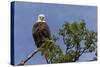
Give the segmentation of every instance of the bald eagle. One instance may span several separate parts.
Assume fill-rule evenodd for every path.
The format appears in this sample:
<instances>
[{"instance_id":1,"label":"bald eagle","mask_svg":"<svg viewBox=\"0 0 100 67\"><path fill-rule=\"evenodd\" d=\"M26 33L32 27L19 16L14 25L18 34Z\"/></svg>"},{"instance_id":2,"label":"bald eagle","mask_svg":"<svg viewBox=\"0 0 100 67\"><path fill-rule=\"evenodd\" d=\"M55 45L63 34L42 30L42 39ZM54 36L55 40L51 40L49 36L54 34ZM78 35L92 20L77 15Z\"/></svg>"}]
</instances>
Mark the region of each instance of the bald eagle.
<instances>
[{"instance_id":1,"label":"bald eagle","mask_svg":"<svg viewBox=\"0 0 100 67\"><path fill-rule=\"evenodd\" d=\"M38 17L38 21L34 24L32 28L32 32L33 38L38 49L44 42L43 39L49 39L50 40L51 39L51 35L50 30L47 23L45 21L45 15L44 14L40 14Z\"/></svg>"}]
</instances>

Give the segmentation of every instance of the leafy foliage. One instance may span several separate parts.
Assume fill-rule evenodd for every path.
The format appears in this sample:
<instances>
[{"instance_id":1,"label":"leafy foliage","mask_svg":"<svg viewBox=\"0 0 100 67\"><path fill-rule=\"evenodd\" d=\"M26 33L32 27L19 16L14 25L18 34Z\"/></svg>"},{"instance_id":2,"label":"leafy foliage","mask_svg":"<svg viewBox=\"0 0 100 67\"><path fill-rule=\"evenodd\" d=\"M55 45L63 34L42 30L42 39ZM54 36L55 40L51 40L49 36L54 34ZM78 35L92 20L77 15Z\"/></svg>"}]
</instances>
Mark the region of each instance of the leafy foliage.
<instances>
[{"instance_id":1,"label":"leafy foliage","mask_svg":"<svg viewBox=\"0 0 100 67\"><path fill-rule=\"evenodd\" d=\"M78 22L69 23L71 22L65 22L59 30L59 34L55 36L53 34L52 40L54 41L49 40L45 40L45 46L42 48L46 48L41 50L42 51L42 55L46 56L47 60L48 58L49 63L58 63L71 62L75 62L79 60L79 59L81 55L82 57L83 53L90 53L95 52L96 57L97 55L97 49L96 51L97 47L97 32L96 32L92 30L88 30L90 29L86 28L86 25L85 20L82 20ZM62 39L62 42L63 40L65 47L66 45L66 52L64 55L64 51L62 51L60 47L53 42L55 42L60 39L61 39ZM97 57L93 58L93 60L98 58L95 58ZM62 45L63 47L63 44Z\"/></svg>"}]
</instances>

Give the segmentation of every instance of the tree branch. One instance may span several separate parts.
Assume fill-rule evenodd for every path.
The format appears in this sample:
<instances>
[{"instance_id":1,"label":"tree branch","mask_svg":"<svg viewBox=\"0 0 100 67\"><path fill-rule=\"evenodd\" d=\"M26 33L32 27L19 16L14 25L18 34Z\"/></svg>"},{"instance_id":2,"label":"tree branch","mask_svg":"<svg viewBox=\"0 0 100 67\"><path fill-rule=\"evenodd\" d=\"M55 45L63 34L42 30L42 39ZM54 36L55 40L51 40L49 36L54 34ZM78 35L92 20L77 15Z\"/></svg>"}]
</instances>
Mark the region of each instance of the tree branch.
<instances>
[{"instance_id":1,"label":"tree branch","mask_svg":"<svg viewBox=\"0 0 100 67\"><path fill-rule=\"evenodd\" d=\"M65 38L65 34L63 37L63 41L66 46ZM66 55L69 49L68 45L66 48Z\"/></svg>"},{"instance_id":2,"label":"tree branch","mask_svg":"<svg viewBox=\"0 0 100 67\"><path fill-rule=\"evenodd\" d=\"M50 63L46 57L45 57L47 64L51 64Z\"/></svg>"},{"instance_id":3,"label":"tree branch","mask_svg":"<svg viewBox=\"0 0 100 67\"><path fill-rule=\"evenodd\" d=\"M84 49L79 56L79 57L84 53L86 49Z\"/></svg>"},{"instance_id":4,"label":"tree branch","mask_svg":"<svg viewBox=\"0 0 100 67\"><path fill-rule=\"evenodd\" d=\"M87 53L86 49L84 48L83 52L82 50L81 53L79 56L80 57L83 53ZM88 48L89 48L89 47L88 46Z\"/></svg>"},{"instance_id":5,"label":"tree branch","mask_svg":"<svg viewBox=\"0 0 100 67\"><path fill-rule=\"evenodd\" d=\"M80 54L80 48L79 50L80 44L80 42L77 42L76 47L76 52L74 53L76 53L75 57L74 62L78 60L80 56L79 52Z\"/></svg>"},{"instance_id":6,"label":"tree branch","mask_svg":"<svg viewBox=\"0 0 100 67\"><path fill-rule=\"evenodd\" d=\"M36 54L39 50L39 48L35 50L26 57L26 59L21 61L17 66L23 65Z\"/></svg>"},{"instance_id":7,"label":"tree branch","mask_svg":"<svg viewBox=\"0 0 100 67\"><path fill-rule=\"evenodd\" d=\"M45 44L44 44L38 48L28 55L25 60L23 60L18 64L16 65L18 66L23 65L29 60L39 51L40 51L43 46L45 46Z\"/></svg>"}]
</instances>

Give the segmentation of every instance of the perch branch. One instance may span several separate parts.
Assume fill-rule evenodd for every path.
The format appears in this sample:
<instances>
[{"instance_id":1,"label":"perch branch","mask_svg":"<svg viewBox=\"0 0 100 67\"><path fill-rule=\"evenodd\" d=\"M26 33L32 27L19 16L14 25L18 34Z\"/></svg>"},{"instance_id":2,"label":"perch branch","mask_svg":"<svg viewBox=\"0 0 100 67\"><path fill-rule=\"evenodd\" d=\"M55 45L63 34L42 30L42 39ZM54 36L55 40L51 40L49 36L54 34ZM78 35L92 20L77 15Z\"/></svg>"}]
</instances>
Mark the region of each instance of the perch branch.
<instances>
[{"instance_id":1,"label":"perch branch","mask_svg":"<svg viewBox=\"0 0 100 67\"><path fill-rule=\"evenodd\" d=\"M37 49L35 50L31 53L28 55L26 59L21 61L18 65L18 66L23 65L36 54L39 50L40 49Z\"/></svg>"},{"instance_id":2,"label":"perch branch","mask_svg":"<svg viewBox=\"0 0 100 67\"><path fill-rule=\"evenodd\" d=\"M39 51L40 51L40 49L46 44L44 44L39 48L38 48L28 55L25 60L22 60L17 66L23 65L29 60Z\"/></svg>"}]
</instances>

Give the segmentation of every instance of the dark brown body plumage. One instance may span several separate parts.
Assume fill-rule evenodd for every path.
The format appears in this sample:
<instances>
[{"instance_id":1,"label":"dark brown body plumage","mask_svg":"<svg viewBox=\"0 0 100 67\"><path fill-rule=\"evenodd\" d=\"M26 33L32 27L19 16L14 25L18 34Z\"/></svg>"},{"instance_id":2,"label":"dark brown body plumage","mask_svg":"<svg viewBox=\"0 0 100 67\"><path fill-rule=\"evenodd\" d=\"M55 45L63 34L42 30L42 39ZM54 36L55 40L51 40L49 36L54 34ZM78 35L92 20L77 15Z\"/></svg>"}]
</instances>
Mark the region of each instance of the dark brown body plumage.
<instances>
[{"instance_id":1,"label":"dark brown body plumage","mask_svg":"<svg viewBox=\"0 0 100 67\"><path fill-rule=\"evenodd\" d=\"M48 39L52 38L51 37L50 31L48 26L46 22L38 22L34 24L32 30L32 32L33 38L38 49L43 43L43 39L46 39L44 38Z\"/></svg>"}]
</instances>

